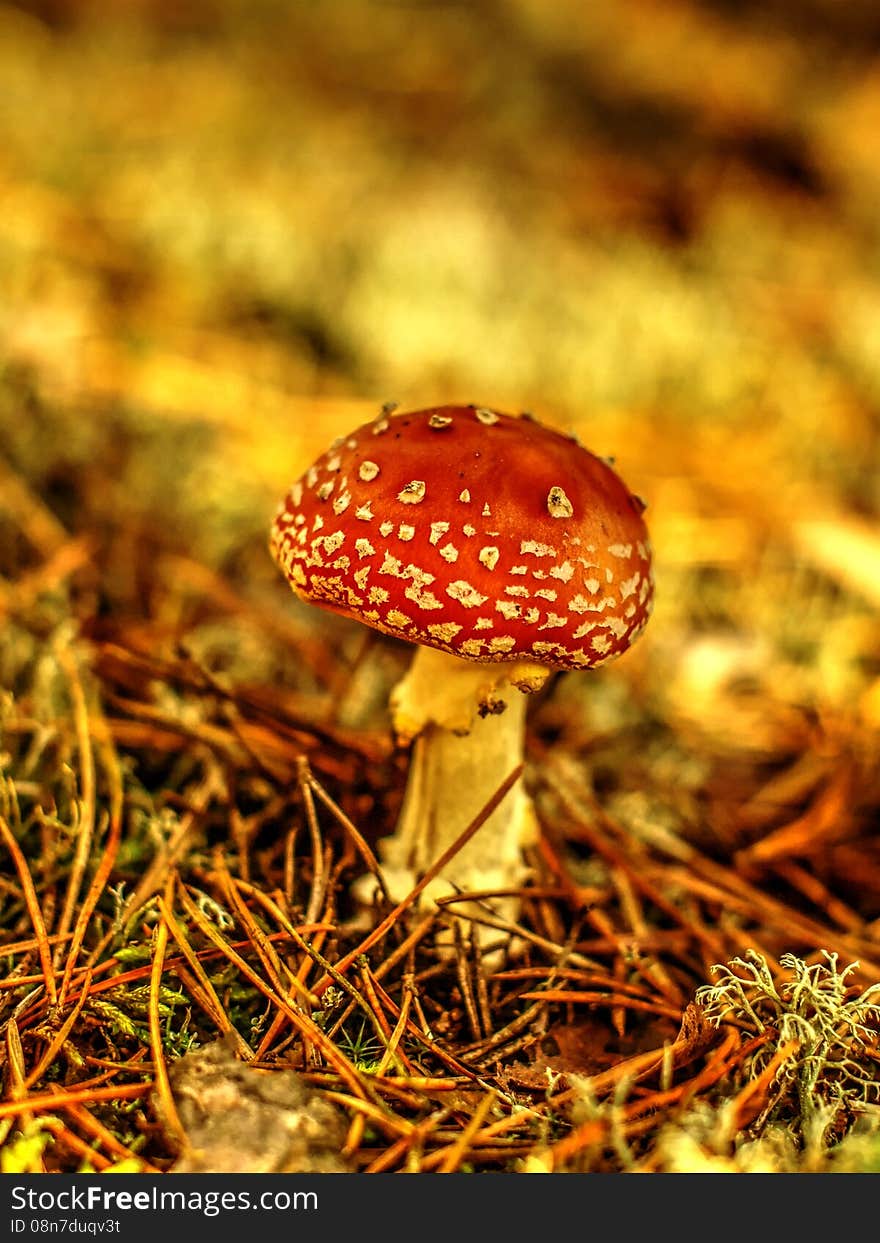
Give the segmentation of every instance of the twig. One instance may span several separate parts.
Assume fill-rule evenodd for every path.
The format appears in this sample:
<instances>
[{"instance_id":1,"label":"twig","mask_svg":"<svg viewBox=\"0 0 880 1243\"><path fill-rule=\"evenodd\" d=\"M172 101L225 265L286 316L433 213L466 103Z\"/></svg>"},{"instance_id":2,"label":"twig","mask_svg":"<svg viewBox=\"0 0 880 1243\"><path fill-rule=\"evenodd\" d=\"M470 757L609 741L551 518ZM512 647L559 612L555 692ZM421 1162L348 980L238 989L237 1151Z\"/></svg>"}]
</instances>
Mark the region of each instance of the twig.
<instances>
[{"instance_id":1,"label":"twig","mask_svg":"<svg viewBox=\"0 0 880 1243\"><path fill-rule=\"evenodd\" d=\"M172 1093L164 1053L160 1013L160 995L168 935L167 923L161 917L155 931L148 1008L149 1037L155 1076L155 1088L158 1100L158 1106L166 1128L179 1146L185 1147L187 1142L186 1133L181 1122ZM170 892L174 877L169 878L166 892Z\"/></svg>"},{"instance_id":2,"label":"twig","mask_svg":"<svg viewBox=\"0 0 880 1243\"><path fill-rule=\"evenodd\" d=\"M0 834L13 859L21 884L27 910L35 934L47 999L51 1005L57 1004L57 993L50 945L40 905L26 860L4 816L0 814Z\"/></svg>"}]
</instances>

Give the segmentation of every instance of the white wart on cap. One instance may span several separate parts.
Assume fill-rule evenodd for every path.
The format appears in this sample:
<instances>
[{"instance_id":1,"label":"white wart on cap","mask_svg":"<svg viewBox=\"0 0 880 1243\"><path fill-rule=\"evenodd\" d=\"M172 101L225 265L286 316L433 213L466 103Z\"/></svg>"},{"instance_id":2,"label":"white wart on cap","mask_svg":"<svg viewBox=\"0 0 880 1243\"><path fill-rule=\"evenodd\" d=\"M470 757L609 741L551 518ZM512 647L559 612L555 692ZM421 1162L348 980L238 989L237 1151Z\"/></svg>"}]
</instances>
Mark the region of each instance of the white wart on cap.
<instances>
[{"instance_id":1,"label":"white wart on cap","mask_svg":"<svg viewBox=\"0 0 880 1243\"><path fill-rule=\"evenodd\" d=\"M532 420L472 406L450 406L381 416L335 444L294 484L274 519L270 541L272 555L299 596L400 638L479 662L526 661L562 668L589 668L623 654L647 624L653 600L650 541L642 515L644 507L607 463L569 438Z\"/></svg>"}]
</instances>

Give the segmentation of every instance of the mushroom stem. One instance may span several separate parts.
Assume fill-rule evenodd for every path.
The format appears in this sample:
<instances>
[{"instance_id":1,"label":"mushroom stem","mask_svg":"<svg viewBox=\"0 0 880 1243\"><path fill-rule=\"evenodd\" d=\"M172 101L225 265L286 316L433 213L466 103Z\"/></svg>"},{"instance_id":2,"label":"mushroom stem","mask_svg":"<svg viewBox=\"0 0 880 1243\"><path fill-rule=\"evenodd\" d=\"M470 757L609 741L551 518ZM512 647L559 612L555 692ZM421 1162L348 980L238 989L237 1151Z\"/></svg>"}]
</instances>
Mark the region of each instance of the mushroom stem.
<instances>
[{"instance_id":1,"label":"mushroom stem","mask_svg":"<svg viewBox=\"0 0 880 1243\"><path fill-rule=\"evenodd\" d=\"M526 696L518 687L534 689L546 679L547 669L531 666L478 665L429 648L418 648L410 670L392 694L392 714L399 737L414 737L406 794L394 835L378 843L385 881L392 898L399 901L483 809L524 756ZM536 823L531 803L520 778L482 826L423 893L427 899L460 891L504 890L520 887L528 872L521 849L536 837ZM493 909L504 918L516 917L518 900L508 897L492 901Z\"/></svg>"}]
</instances>

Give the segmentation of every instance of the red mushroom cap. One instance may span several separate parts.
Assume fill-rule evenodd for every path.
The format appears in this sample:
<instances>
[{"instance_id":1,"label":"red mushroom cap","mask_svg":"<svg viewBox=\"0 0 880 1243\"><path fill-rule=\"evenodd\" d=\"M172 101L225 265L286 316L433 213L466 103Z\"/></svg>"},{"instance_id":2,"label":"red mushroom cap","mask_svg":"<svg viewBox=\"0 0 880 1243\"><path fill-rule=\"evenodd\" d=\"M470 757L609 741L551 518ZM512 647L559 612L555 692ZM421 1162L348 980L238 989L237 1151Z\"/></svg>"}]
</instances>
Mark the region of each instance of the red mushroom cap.
<instances>
[{"instance_id":1,"label":"red mushroom cap","mask_svg":"<svg viewBox=\"0 0 880 1243\"><path fill-rule=\"evenodd\" d=\"M272 553L297 595L397 637L480 662L529 661L554 667L587 668L621 655L647 624L653 598L650 542L639 502L607 463L569 437L531 420L472 406L447 406L382 416L336 443L295 483L277 512L269 540Z\"/></svg>"}]
</instances>

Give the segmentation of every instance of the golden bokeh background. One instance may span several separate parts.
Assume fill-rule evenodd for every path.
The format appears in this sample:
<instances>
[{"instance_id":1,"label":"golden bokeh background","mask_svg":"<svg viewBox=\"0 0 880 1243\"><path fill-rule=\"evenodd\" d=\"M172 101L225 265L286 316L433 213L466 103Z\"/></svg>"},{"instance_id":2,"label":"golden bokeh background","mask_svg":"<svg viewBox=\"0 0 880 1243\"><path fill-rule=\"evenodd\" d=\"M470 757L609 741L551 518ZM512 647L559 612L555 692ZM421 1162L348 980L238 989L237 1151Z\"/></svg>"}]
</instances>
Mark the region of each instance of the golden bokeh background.
<instances>
[{"instance_id":1,"label":"golden bokeh background","mask_svg":"<svg viewBox=\"0 0 880 1243\"><path fill-rule=\"evenodd\" d=\"M471 3L120 0L0 4L0 283L0 425L6 474L24 474L54 512L53 493L87 462L120 485L117 503L170 523L196 554L217 566L264 529L280 492L328 441L390 398L410 407L457 399L532 411L615 458L627 482L646 497L658 559L658 619L649 630L662 683L698 631L698 681L757 665L787 672L796 697L879 716L877 622L880 599L880 211L880 19L872 3L623 0L481 0Z\"/></svg>"}]
</instances>

